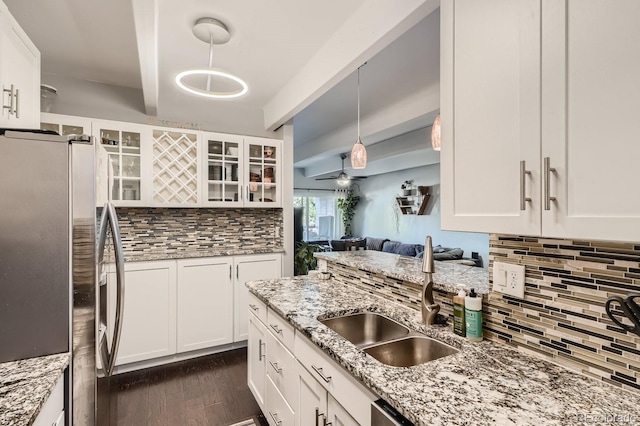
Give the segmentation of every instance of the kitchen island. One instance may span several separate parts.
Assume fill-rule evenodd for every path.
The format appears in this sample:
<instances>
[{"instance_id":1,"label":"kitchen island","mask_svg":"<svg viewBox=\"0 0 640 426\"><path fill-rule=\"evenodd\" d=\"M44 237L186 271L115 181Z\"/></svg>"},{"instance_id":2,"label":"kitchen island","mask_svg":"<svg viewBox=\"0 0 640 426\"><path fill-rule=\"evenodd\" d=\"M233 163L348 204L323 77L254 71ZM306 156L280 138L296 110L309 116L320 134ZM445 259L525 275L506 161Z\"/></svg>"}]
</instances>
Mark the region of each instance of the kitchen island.
<instances>
[{"instance_id":1,"label":"kitchen island","mask_svg":"<svg viewBox=\"0 0 640 426\"><path fill-rule=\"evenodd\" d=\"M4 363L0 363L0 426L29 426L33 424L45 403L58 383L64 371L70 363L70 353L57 354Z\"/></svg>"},{"instance_id":2,"label":"kitchen island","mask_svg":"<svg viewBox=\"0 0 640 426\"><path fill-rule=\"evenodd\" d=\"M640 418L640 396L608 385L498 343L489 341L473 344L453 334L449 327L422 325L417 311L332 279L324 280L305 276L247 283L251 293L255 295L271 309L291 323L296 332L308 338L363 385L386 401L417 425L487 425L491 424L544 425L581 425L587 423L603 423L607 416L615 415L636 421ZM459 349L459 353L413 367L391 367L379 362L319 322L318 317L323 319L363 311L378 312L410 328Z\"/></svg>"}]
</instances>

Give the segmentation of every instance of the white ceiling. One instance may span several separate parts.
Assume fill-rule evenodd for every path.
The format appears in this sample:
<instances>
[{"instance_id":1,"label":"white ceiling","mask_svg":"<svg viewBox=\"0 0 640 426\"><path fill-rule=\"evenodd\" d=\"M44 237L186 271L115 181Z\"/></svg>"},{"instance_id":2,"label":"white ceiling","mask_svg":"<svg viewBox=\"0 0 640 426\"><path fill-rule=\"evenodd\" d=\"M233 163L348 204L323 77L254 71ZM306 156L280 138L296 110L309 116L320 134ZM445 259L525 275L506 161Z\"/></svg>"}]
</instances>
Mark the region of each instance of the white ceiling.
<instances>
[{"instance_id":1,"label":"white ceiling","mask_svg":"<svg viewBox=\"0 0 640 426\"><path fill-rule=\"evenodd\" d=\"M4 0L12 13L41 52L43 73L143 90L148 113L173 122L195 123L224 132L269 135L264 123L274 128L274 120L286 121L283 99L290 102L292 92L307 80L325 85L305 87L307 99L316 100L305 108L295 106L296 100L285 106L295 113L294 136L296 143L297 163L307 165L330 158L339 167L338 153L348 151L356 136L356 82L354 69L367 59L369 63L361 69L362 133L365 144L371 144L428 125L426 111L419 107L414 115L386 121L380 119L386 109L409 110L426 96L423 92L438 82L437 51L439 28L433 14L426 18L440 3L436 0L335 0L317 2L290 0L241 2L236 0L50 0L44 1ZM233 100L211 101L182 92L174 83L175 75L182 70L207 66L209 46L192 35L192 25L200 17L214 17L229 26L231 42L214 47L214 67L236 74L249 84L249 95ZM277 112L273 121L265 112L271 105ZM339 135L332 144L323 145L333 134ZM327 61L337 63L334 70L326 70ZM341 45L349 45L354 51L340 51ZM373 40L370 45L361 40L352 41L359 37ZM308 159L300 163L300 155ZM149 108L155 102L157 110Z\"/></svg>"}]
</instances>

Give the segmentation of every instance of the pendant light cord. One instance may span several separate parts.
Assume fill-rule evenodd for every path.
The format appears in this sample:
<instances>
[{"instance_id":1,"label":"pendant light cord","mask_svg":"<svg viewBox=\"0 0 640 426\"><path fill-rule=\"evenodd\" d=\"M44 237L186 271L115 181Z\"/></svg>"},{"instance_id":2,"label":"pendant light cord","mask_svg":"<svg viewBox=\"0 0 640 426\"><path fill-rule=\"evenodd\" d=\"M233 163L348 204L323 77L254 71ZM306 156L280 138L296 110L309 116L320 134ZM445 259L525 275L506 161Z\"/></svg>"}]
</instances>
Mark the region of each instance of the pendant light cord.
<instances>
[{"instance_id":1,"label":"pendant light cord","mask_svg":"<svg viewBox=\"0 0 640 426\"><path fill-rule=\"evenodd\" d=\"M360 140L360 67L358 67L357 74L357 113L358 115L357 124L358 140Z\"/></svg>"}]
</instances>

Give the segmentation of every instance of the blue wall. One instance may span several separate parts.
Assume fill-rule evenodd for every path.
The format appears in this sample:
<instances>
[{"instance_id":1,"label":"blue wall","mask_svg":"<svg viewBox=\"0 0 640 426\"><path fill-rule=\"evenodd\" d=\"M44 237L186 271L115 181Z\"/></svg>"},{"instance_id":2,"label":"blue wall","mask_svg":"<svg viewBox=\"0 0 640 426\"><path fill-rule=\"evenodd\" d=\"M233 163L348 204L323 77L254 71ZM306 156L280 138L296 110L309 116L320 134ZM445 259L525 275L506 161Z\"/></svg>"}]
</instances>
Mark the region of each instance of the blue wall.
<instances>
[{"instance_id":1,"label":"blue wall","mask_svg":"<svg viewBox=\"0 0 640 426\"><path fill-rule=\"evenodd\" d=\"M471 257L471 251L477 252L483 257L484 265L488 266L489 234L445 231L441 230L440 217L440 164L435 164L395 172L372 176L367 179L356 181L357 185L351 186L355 193L361 196L352 225L355 235L387 238L407 243L419 243L423 244L426 236L431 235L433 239L433 244L448 247L458 247L464 250L464 257ZM401 215L396 207L395 197L402 194L400 186L405 180L412 180L417 185L433 187L431 191L432 196L428 204L426 215Z\"/></svg>"}]
</instances>

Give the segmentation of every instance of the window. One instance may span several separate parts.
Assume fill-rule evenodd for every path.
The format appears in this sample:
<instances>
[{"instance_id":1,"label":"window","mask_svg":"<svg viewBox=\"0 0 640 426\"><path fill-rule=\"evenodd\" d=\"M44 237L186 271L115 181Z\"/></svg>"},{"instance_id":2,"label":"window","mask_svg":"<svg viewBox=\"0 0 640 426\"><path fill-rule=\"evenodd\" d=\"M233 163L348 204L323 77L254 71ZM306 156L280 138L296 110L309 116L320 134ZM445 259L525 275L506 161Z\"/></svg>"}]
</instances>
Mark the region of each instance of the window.
<instances>
[{"instance_id":1,"label":"window","mask_svg":"<svg viewBox=\"0 0 640 426\"><path fill-rule=\"evenodd\" d=\"M333 193L325 194L298 194L294 196L294 207L303 207L302 222L303 233L301 238L305 241L313 241L337 239L341 237L335 234L341 231L336 227L337 215L337 195Z\"/></svg>"}]
</instances>

